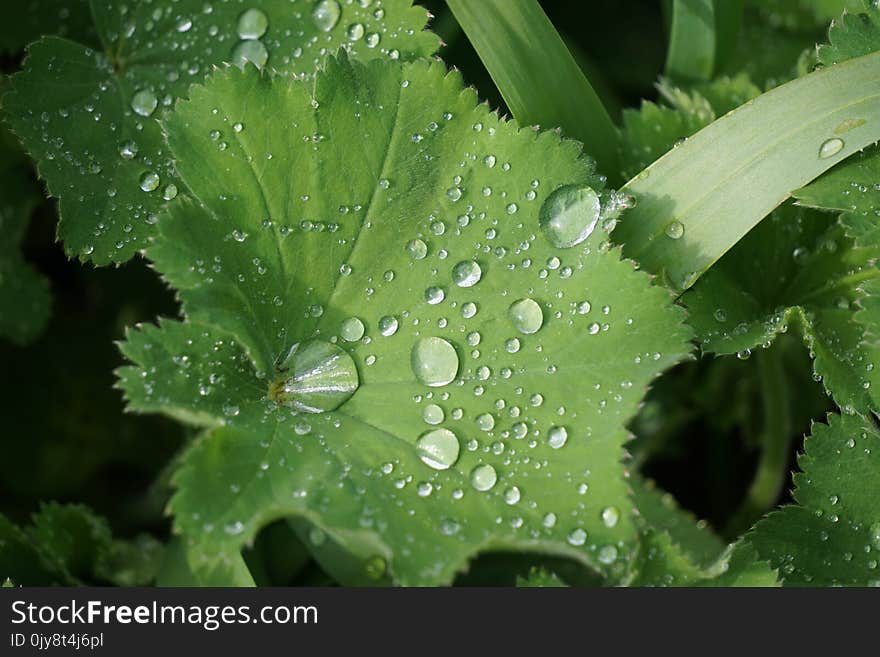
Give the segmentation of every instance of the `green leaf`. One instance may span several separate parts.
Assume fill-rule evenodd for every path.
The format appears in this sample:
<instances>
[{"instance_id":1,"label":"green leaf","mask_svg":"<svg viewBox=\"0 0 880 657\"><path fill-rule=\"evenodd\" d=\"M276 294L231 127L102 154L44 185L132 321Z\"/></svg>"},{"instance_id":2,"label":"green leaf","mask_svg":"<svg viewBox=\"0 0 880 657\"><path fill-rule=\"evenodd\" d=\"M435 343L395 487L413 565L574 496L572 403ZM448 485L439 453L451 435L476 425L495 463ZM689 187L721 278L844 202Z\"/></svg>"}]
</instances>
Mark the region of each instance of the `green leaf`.
<instances>
[{"instance_id":1,"label":"green leaf","mask_svg":"<svg viewBox=\"0 0 880 657\"><path fill-rule=\"evenodd\" d=\"M517 577L517 587L526 588L558 588L567 586L557 575L543 568L533 567L526 577Z\"/></svg>"},{"instance_id":2,"label":"green leaf","mask_svg":"<svg viewBox=\"0 0 880 657\"><path fill-rule=\"evenodd\" d=\"M747 357L753 349L769 343L779 334L794 328L799 331L815 359L814 372L840 407L864 411L873 407L871 384L874 355L861 347L864 331L862 325L854 320L853 313L863 296L862 284L880 276L867 252L854 248L841 227L822 214L788 205L782 208L757 227L681 298L689 310L691 321L703 350L719 354L736 354Z\"/></svg>"},{"instance_id":3,"label":"green leaf","mask_svg":"<svg viewBox=\"0 0 880 657\"><path fill-rule=\"evenodd\" d=\"M16 141L5 129L0 128L0 205L0 234L4 235L0 243L0 337L4 337L19 345L27 344L37 338L44 330L49 317L50 303L48 281L23 259L20 248L31 214L41 199L40 191L32 176L29 164ZM2 88L6 87L6 79L2 80Z\"/></svg>"},{"instance_id":4,"label":"green leaf","mask_svg":"<svg viewBox=\"0 0 880 657\"><path fill-rule=\"evenodd\" d=\"M689 560L698 566L707 566L718 559L725 547L721 539L703 522L698 521L688 512L679 508L672 495L657 488L653 481L637 477L632 480L634 505L648 526L667 533L670 541L676 545Z\"/></svg>"},{"instance_id":5,"label":"green leaf","mask_svg":"<svg viewBox=\"0 0 880 657\"><path fill-rule=\"evenodd\" d=\"M602 169L615 175L619 171L616 129L602 103L560 36L536 0L446 0L449 6L482 60L515 119L522 125L538 125L544 128L561 128L565 136L583 141L588 153L596 159Z\"/></svg>"},{"instance_id":6,"label":"green leaf","mask_svg":"<svg viewBox=\"0 0 880 657\"><path fill-rule=\"evenodd\" d=\"M32 524L21 530L0 514L0 578L9 578L17 585L29 586L62 584L109 583L124 586L144 585L154 580L162 555L162 546L153 539L144 535L131 542L115 540L106 521L84 506L49 503L32 516Z\"/></svg>"},{"instance_id":7,"label":"green leaf","mask_svg":"<svg viewBox=\"0 0 880 657\"><path fill-rule=\"evenodd\" d=\"M615 239L625 245L625 254L639 261L647 270L660 273L673 288L684 291L753 227L798 188L842 160L880 137L880 84L875 72L880 64L880 52L833 65L772 90L718 120L658 160L624 187L639 202L617 229ZM845 141L838 132L846 126ZM854 125L863 118L867 123Z\"/></svg>"},{"instance_id":8,"label":"green leaf","mask_svg":"<svg viewBox=\"0 0 880 657\"><path fill-rule=\"evenodd\" d=\"M802 472L794 475L795 489L793 495L798 504L784 507L757 524L746 537L760 555L778 569L786 586L863 586L878 585L878 552L880 548L880 514L876 503L880 490L880 436L874 424L856 415L846 416L830 415L827 424L816 424L810 437L806 438L804 452L798 460Z\"/></svg>"},{"instance_id":9,"label":"green leaf","mask_svg":"<svg viewBox=\"0 0 880 657\"><path fill-rule=\"evenodd\" d=\"M261 2L262 10L246 9L231 0L212 2L207 14L203 0L187 0L155 7L149 3L120 4L112 0L92 0L103 52L60 38L44 38L30 47L24 71L13 77L12 89L3 100L10 125L35 159L52 195L59 199L59 233L68 254L100 264L125 261L148 245L163 206L183 190L155 119L218 65L231 61L242 64L242 48L251 59L277 69L293 75L311 75L325 55L343 47L354 56L409 59L432 54L437 44L436 37L422 30L428 17L424 10L412 7L409 0L386 0L380 9L349 3L342 9L336 0L295 8L286 0Z\"/></svg>"},{"instance_id":10,"label":"green leaf","mask_svg":"<svg viewBox=\"0 0 880 657\"><path fill-rule=\"evenodd\" d=\"M716 50L716 33L715 0L673 0L672 21L665 70L668 76L679 81L707 80L711 78L714 70Z\"/></svg>"},{"instance_id":11,"label":"green leaf","mask_svg":"<svg viewBox=\"0 0 880 657\"><path fill-rule=\"evenodd\" d=\"M178 170L197 200L179 202L159 221L160 235L147 254L180 296L188 320L130 331L122 351L137 365L120 369L120 382L134 410L163 413L210 428L185 457L172 507L196 571L230 562L263 525L280 516L303 517L342 546L367 542L375 549L363 568L377 578L387 570L399 584L448 583L475 553L493 548L524 549L571 557L618 581L628 568L636 537L621 461L626 422L652 378L688 353L688 333L666 290L655 288L595 229L574 249L555 248L538 222L545 199L579 197L596 219L612 220L619 207L576 144L500 121L440 63L362 65L332 58L313 86L235 68L220 72L169 117L166 128ZM209 137L215 129L229 141L225 150ZM317 352L330 369L305 364ZM444 429L436 443L421 436Z\"/></svg>"}]
</instances>

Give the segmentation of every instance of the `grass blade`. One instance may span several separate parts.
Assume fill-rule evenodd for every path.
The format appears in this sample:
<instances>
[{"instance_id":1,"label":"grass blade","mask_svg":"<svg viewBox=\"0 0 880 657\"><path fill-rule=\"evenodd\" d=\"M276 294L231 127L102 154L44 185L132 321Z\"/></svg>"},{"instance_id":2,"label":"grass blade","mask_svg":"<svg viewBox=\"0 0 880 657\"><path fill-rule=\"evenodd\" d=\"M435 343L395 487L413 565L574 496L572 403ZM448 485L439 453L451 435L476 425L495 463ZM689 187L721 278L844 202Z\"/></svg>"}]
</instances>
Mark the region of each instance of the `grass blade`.
<instances>
[{"instance_id":1,"label":"grass blade","mask_svg":"<svg viewBox=\"0 0 880 657\"><path fill-rule=\"evenodd\" d=\"M828 67L771 90L710 125L662 157L624 186L639 202L615 231L615 239L624 244L625 253L651 272L661 273L669 285L682 292L766 215L806 183L859 150L880 139L880 53L874 53Z\"/></svg>"},{"instance_id":2,"label":"grass blade","mask_svg":"<svg viewBox=\"0 0 880 657\"><path fill-rule=\"evenodd\" d=\"M601 170L613 180L619 170L616 129L601 101L548 18L536 0L447 0L448 5L476 50L517 121L524 125L538 124L545 128L561 127L565 136L583 141L586 152L596 159Z\"/></svg>"},{"instance_id":3,"label":"grass blade","mask_svg":"<svg viewBox=\"0 0 880 657\"><path fill-rule=\"evenodd\" d=\"M665 69L667 76L677 81L700 81L710 79L714 70L716 50L715 13L714 0L674 0L673 5L669 45Z\"/></svg>"}]
</instances>

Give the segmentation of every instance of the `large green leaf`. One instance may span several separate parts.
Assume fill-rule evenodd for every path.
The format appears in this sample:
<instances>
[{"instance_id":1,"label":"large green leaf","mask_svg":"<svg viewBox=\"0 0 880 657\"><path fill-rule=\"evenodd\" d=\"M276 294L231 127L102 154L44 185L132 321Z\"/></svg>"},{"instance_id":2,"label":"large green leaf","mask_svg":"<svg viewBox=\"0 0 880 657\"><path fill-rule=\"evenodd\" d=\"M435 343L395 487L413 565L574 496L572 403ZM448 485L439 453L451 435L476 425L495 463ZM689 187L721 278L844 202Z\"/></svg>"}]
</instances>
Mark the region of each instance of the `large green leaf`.
<instances>
[{"instance_id":1,"label":"large green leaf","mask_svg":"<svg viewBox=\"0 0 880 657\"><path fill-rule=\"evenodd\" d=\"M10 124L35 159L51 193L60 200L59 234L69 254L101 264L125 261L148 244L163 206L182 190L156 118L222 62L242 63L247 59L295 75L310 75L325 56L342 47L358 58L408 59L433 53L438 40L423 29L428 14L405 0L387 0L370 4L322 0L318 2L267 0L246 5L232 0L220 0L207 4L199 0L154 5L146 2L129 4L108 0L92 0L103 52L60 38L45 38L30 47L24 72L16 75L4 102Z\"/></svg>"},{"instance_id":2,"label":"large green leaf","mask_svg":"<svg viewBox=\"0 0 880 657\"><path fill-rule=\"evenodd\" d=\"M440 63L361 65L332 59L313 87L249 69L220 71L169 117L166 128L179 173L197 199L177 203L159 222L160 234L147 256L178 291L188 319L132 330L122 350L136 364L119 372L132 409L165 413L209 428L185 458L172 508L197 572L222 567L269 521L280 516L302 516L340 545L373 546L364 570L377 578L389 571L403 584L446 583L479 550L495 548L539 550L574 558L617 580L625 576L637 538L621 462L625 427L652 377L687 354L689 334L665 290L651 286L608 242L599 220L613 221L621 199L607 191L576 143L500 121ZM294 385L285 354L297 343L304 354L320 349L327 367L307 368L294 354L293 371L306 379ZM574 248L560 248L553 228L569 218L586 238ZM554 243L539 225L539 210L546 205ZM573 213L559 215L559 202L579 198ZM421 438L442 429L446 443Z\"/></svg>"},{"instance_id":3,"label":"large green leaf","mask_svg":"<svg viewBox=\"0 0 880 657\"><path fill-rule=\"evenodd\" d=\"M812 435L805 440L805 451L798 461L802 472L795 475L794 497L799 504L783 507L760 522L748 536L748 541L780 572L785 584L791 586L880 585L880 512L876 503L880 490L880 437L874 424L859 417L831 415L827 424L815 424Z\"/></svg>"}]
</instances>

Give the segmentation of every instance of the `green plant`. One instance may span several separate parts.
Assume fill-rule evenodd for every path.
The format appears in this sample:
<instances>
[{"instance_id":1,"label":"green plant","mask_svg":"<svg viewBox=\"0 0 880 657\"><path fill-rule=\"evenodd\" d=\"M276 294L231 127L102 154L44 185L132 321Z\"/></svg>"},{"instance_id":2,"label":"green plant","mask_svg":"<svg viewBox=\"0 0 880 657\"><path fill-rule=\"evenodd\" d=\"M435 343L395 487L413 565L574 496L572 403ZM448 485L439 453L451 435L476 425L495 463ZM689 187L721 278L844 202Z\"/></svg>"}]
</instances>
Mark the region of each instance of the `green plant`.
<instances>
[{"instance_id":1,"label":"green plant","mask_svg":"<svg viewBox=\"0 0 880 657\"><path fill-rule=\"evenodd\" d=\"M622 8L593 8L605 29L663 45L661 80L595 63L588 38L557 32L571 6L525 0L448 0L427 30L429 12L404 0L69 2L41 0L22 7L18 34L0 34L10 73L30 40L21 68L4 81L2 248L0 252L0 329L8 422L0 528L0 576L15 584L377 584L660 585L864 585L880 583L880 437L875 424L878 346L877 218L880 214L880 7L862 0L673 1L640 8L668 19L668 36L620 19ZM499 117L463 79L475 80L509 110L514 119ZM630 89L655 99L619 112ZM56 211L63 258L48 240ZM802 450L791 499L787 492L793 455ZM56 203L42 202L30 162ZM825 46L810 50L834 15Z\"/></svg>"}]
</instances>

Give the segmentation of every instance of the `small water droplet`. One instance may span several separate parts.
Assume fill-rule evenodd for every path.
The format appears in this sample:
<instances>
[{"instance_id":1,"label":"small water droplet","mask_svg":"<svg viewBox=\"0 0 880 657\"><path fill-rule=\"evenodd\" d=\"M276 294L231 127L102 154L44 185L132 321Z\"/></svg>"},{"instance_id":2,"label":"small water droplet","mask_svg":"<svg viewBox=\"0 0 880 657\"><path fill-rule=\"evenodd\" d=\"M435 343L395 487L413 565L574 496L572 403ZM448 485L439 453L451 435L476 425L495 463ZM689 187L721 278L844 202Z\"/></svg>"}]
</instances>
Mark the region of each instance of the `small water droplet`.
<instances>
[{"instance_id":1,"label":"small water droplet","mask_svg":"<svg viewBox=\"0 0 880 657\"><path fill-rule=\"evenodd\" d=\"M452 276L453 280L457 286L465 288L471 287L481 280L482 270L479 264L475 261L471 260L467 260L458 263L452 270Z\"/></svg>"},{"instance_id":2,"label":"small water droplet","mask_svg":"<svg viewBox=\"0 0 880 657\"><path fill-rule=\"evenodd\" d=\"M534 334L543 326L543 312L540 305L531 298L524 298L512 303L508 310L508 318L517 330L524 334Z\"/></svg>"},{"instance_id":3,"label":"small water droplet","mask_svg":"<svg viewBox=\"0 0 880 657\"><path fill-rule=\"evenodd\" d=\"M379 321L378 327L381 335L387 337L393 336L397 332L399 325L397 318L393 316L383 316Z\"/></svg>"},{"instance_id":4,"label":"small water droplet","mask_svg":"<svg viewBox=\"0 0 880 657\"><path fill-rule=\"evenodd\" d=\"M459 359L454 347L444 339L437 337L426 337L418 340L413 347L411 354L411 367L414 374L419 381L428 386L435 387L445 386L454 380L459 368Z\"/></svg>"},{"instance_id":5,"label":"small water droplet","mask_svg":"<svg viewBox=\"0 0 880 657\"><path fill-rule=\"evenodd\" d=\"M416 449L419 457L425 464L434 469L443 470L450 468L458 459L460 447L457 436L451 431L445 428L437 428L429 431L421 435L416 442Z\"/></svg>"},{"instance_id":6,"label":"small water droplet","mask_svg":"<svg viewBox=\"0 0 880 657\"><path fill-rule=\"evenodd\" d=\"M338 22L341 14L341 8L338 0L320 0L313 9L312 16L316 26L322 31L327 32L333 29Z\"/></svg>"},{"instance_id":7,"label":"small water droplet","mask_svg":"<svg viewBox=\"0 0 880 657\"><path fill-rule=\"evenodd\" d=\"M553 426L548 432L548 444L555 449L560 449L566 444L568 437L568 433L566 428L562 426Z\"/></svg>"},{"instance_id":8,"label":"small water droplet","mask_svg":"<svg viewBox=\"0 0 880 657\"><path fill-rule=\"evenodd\" d=\"M150 89L141 89L135 93L130 104L134 112L143 117L148 117L152 115L158 104L158 100L155 94Z\"/></svg>"},{"instance_id":9,"label":"small water droplet","mask_svg":"<svg viewBox=\"0 0 880 657\"><path fill-rule=\"evenodd\" d=\"M427 424L436 425L442 423L445 418L445 414L442 408L436 404L428 404L423 411L423 419Z\"/></svg>"},{"instance_id":10,"label":"small water droplet","mask_svg":"<svg viewBox=\"0 0 880 657\"><path fill-rule=\"evenodd\" d=\"M415 260L421 260L425 258L427 254L427 245L423 240L416 238L407 243L406 248L408 254Z\"/></svg>"},{"instance_id":11,"label":"small water droplet","mask_svg":"<svg viewBox=\"0 0 880 657\"><path fill-rule=\"evenodd\" d=\"M618 523L620 515L619 510L613 506L608 506L603 509L601 513L601 518L604 525L610 528L614 527Z\"/></svg>"},{"instance_id":12,"label":"small water droplet","mask_svg":"<svg viewBox=\"0 0 880 657\"><path fill-rule=\"evenodd\" d=\"M237 28L238 35L241 39L248 40L253 40L258 39L264 35L268 27L268 18L264 12L254 7L243 12L238 19Z\"/></svg>"},{"instance_id":13,"label":"small water droplet","mask_svg":"<svg viewBox=\"0 0 880 657\"><path fill-rule=\"evenodd\" d=\"M355 342L361 339L366 331L363 323L358 317L350 317L343 321L340 331L340 335L348 342Z\"/></svg>"},{"instance_id":14,"label":"small water droplet","mask_svg":"<svg viewBox=\"0 0 880 657\"><path fill-rule=\"evenodd\" d=\"M667 237L675 240L680 239L684 235L685 229L684 225L679 221L673 220L666 226L664 231Z\"/></svg>"},{"instance_id":15,"label":"small water droplet","mask_svg":"<svg viewBox=\"0 0 880 657\"><path fill-rule=\"evenodd\" d=\"M242 40L237 44L232 53L232 63L242 70L248 62L254 64L257 68L262 69L268 61L269 54L264 44L258 40Z\"/></svg>"},{"instance_id":16,"label":"small water droplet","mask_svg":"<svg viewBox=\"0 0 880 657\"><path fill-rule=\"evenodd\" d=\"M820 147L818 155L820 159L826 159L834 156L840 152L844 148L845 144L842 139L835 137L825 141Z\"/></svg>"},{"instance_id":17,"label":"small water droplet","mask_svg":"<svg viewBox=\"0 0 880 657\"><path fill-rule=\"evenodd\" d=\"M493 466L489 464L482 464L475 467L471 472L470 477L471 485L478 491L484 492L489 490L494 487L497 481L497 473Z\"/></svg>"}]
</instances>

